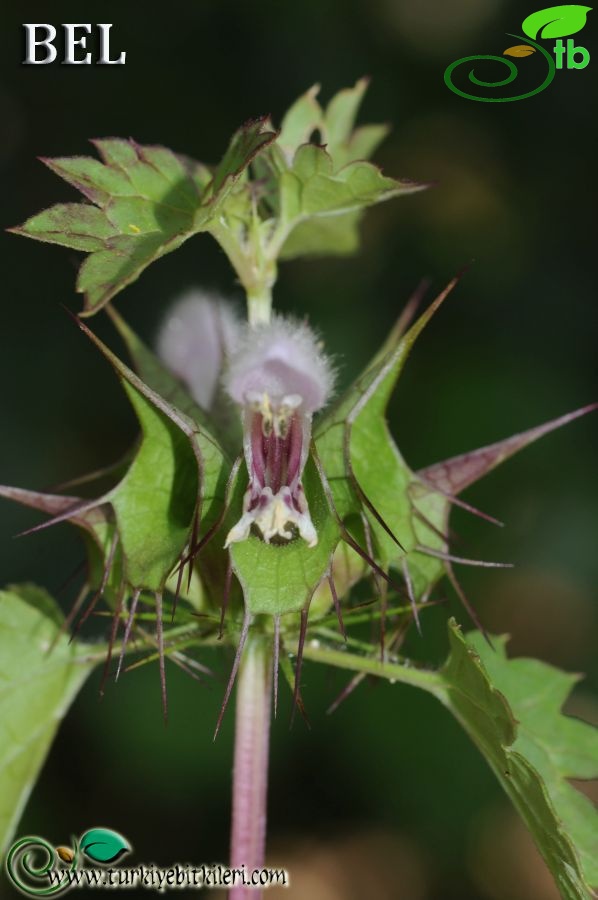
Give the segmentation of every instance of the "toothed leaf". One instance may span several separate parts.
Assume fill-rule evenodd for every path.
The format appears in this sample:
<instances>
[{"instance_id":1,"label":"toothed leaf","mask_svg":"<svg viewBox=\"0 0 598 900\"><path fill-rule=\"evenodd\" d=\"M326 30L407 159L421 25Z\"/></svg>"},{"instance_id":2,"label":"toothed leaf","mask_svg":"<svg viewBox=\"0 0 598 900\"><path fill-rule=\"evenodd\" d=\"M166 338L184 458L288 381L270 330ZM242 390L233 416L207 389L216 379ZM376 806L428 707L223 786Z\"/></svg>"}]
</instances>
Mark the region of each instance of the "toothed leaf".
<instances>
[{"instance_id":1,"label":"toothed leaf","mask_svg":"<svg viewBox=\"0 0 598 900\"><path fill-rule=\"evenodd\" d=\"M102 158L102 164L93 158L79 157L45 160L51 169L78 189L95 205L70 203L57 205L31 218L13 231L39 240L52 242L91 253L80 269L76 290L85 294L85 312L92 315L127 285L134 281L151 262L176 248L193 235L206 229L237 180L241 177L256 154L275 138L275 132L265 130L263 119L247 124L235 134L223 159L213 176L206 167L162 147L141 146L132 141L105 139L94 142Z\"/></svg>"},{"instance_id":2,"label":"toothed leaf","mask_svg":"<svg viewBox=\"0 0 598 900\"><path fill-rule=\"evenodd\" d=\"M363 211L369 206L397 196L423 190L425 186L413 182L396 180L383 175L380 169L366 161L349 161L337 170L333 157L322 147L306 143L297 150L290 171L297 181L294 200L293 215L288 217L287 226L290 235L280 251L283 259L311 253L349 253L358 245L357 226ZM280 187L282 192L289 193L288 182ZM318 238L324 236L324 247L318 248ZM326 225L321 221L325 217Z\"/></svg>"},{"instance_id":3,"label":"toothed leaf","mask_svg":"<svg viewBox=\"0 0 598 900\"><path fill-rule=\"evenodd\" d=\"M372 647L370 656L361 656L320 646L306 645L305 656L311 660L416 686L433 694L457 719L484 757L530 831L565 900L589 900L592 888L598 887L598 813L590 801L569 784L569 778L598 778L598 730L583 721L562 714L559 710L579 676L569 675L537 660L507 658L505 638L493 638L494 649L490 648L478 631L464 637L453 619L449 623L449 655L443 667L437 672L416 669L412 666L380 662L378 648Z\"/></svg>"}]
</instances>

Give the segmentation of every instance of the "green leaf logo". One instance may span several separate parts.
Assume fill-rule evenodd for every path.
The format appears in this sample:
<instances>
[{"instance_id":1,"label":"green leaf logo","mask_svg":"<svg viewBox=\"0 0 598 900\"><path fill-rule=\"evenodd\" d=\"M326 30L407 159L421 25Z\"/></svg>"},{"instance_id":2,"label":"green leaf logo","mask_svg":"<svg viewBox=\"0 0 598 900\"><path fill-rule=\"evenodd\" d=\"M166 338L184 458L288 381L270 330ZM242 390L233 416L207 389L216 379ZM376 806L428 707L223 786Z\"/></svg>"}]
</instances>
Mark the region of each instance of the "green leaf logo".
<instances>
[{"instance_id":1,"label":"green leaf logo","mask_svg":"<svg viewBox=\"0 0 598 900\"><path fill-rule=\"evenodd\" d=\"M87 831L82 837L80 843L80 848L88 858L96 862L109 863L113 862L125 853L130 852L132 849L124 837L118 833L108 829L98 828Z\"/></svg>"},{"instance_id":2,"label":"green leaf logo","mask_svg":"<svg viewBox=\"0 0 598 900\"><path fill-rule=\"evenodd\" d=\"M532 39L539 37L548 39L565 37L579 32L586 25L587 14L592 8L579 5L560 5L540 10L528 16L521 25L525 34Z\"/></svg>"}]
</instances>

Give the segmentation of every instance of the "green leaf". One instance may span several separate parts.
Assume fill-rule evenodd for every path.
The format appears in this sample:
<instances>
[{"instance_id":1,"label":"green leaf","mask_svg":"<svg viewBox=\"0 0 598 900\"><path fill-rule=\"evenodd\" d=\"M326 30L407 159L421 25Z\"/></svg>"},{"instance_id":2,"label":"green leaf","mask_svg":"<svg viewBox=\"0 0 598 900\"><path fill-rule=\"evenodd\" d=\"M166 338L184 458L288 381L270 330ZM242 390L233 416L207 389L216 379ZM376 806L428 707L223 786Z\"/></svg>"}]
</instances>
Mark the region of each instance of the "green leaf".
<instances>
[{"instance_id":1,"label":"green leaf","mask_svg":"<svg viewBox=\"0 0 598 900\"><path fill-rule=\"evenodd\" d=\"M359 209L354 211L324 218L313 218L306 222L300 222L294 227L282 248L280 255L280 259L292 259L303 255L314 256L325 256L329 255L342 256L351 255L359 249L360 238L359 233L359 224L363 215Z\"/></svg>"},{"instance_id":2,"label":"green leaf","mask_svg":"<svg viewBox=\"0 0 598 900\"><path fill-rule=\"evenodd\" d=\"M97 862L106 863L114 862L126 853L130 852L132 848L124 837L118 833L112 830L103 828L96 828L88 831L82 836L79 843L79 847L85 854L90 859Z\"/></svg>"},{"instance_id":3,"label":"green leaf","mask_svg":"<svg viewBox=\"0 0 598 900\"><path fill-rule=\"evenodd\" d=\"M105 139L93 141L102 158L102 163L87 157L61 158L43 161L57 174L81 191L95 206L74 203L60 204L33 217L12 231L29 237L62 245L91 253L80 269L76 290L85 294L84 314L94 314L123 288L135 280L151 262L178 247L192 235L205 230L253 158L277 136L266 128L266 121L262 119L248 123L235 134L225 155L213 176L206 167L163 147L139 145L132 141Z\"/></svg>"},{"instance_id":4,"label":"green leaf","mask_svg":"<svg viewBox=\"0 0 598 900\"><path fill-rule=\"evenodd\" d=\"M404 335L402 315L383 347L352 385L315 425L314 434L317 450L329 483L338 515L346 522L358 516L366 518L373 539L376 561L384 568L395 567L404 577L406 564L416 598L426 594L445 573L454 579L450 563L433 554L448 555L449 514L458 494L508 458L544 435L598 408L598 404L591 405L507 439L414 473L402 457L389 432L386 419L387 405L414 343L459 279L454 279Z\"/></svg>"},{"instance_id":5,"label":"green leaf","mask_svg":"<svg viewBox=\"0 0 598 900\"><path fill-rule=\"evenodd\" d=\"M572 35L582 30L586 23L587 13L592 9L586 6L569 4L550 7L534 12L523 21L522 28L525 34L533 40L539 37L547 39L558 38Z\"/></svg>"},{"instance_id":6,"label":"green leaf","mask_svg":"<svg viewBox=\"0 0 598 900\"><path fill-rule=\"evenodd\" d=\"M327 145L327 150L338 169L345 161L346 148L352 137L358 111L369 84L369 78L360 78L352 88L341 89L330 101L323 117L322 127L323 133L323 142Z\"/></svg>"},{"instance_id":7,"label":"green leaf","mask_svg":"<svg viewBox=\"0 0 598 900\"><path fill-rule=\"evenodd\" d=\"M478 632L465 637L452 619L449 625L450 654L442 670L434 672L399 664L380 661L378 648L371 647L371 656L362 656L307 642L304 651L306 659L413 685L430 692L455 716L483 755L529 829L565 900L589 900L592 888L598 887L597 854L598 814L591 802L569 785L569 778L598 778L598 731L586 723L561 714L560 709L577 677L565 674L537 660L506 658L504 638L494 638L495 650L490 648Z\"/></svg>"},{"instance_id":8,"label":"green leaf","mask_svg":"<svg viewBox=\"0 0 598 900\"><path fill-rule=\"evenodd\" d=\"M199 515L198 536L204 535L217 523L223 512L228 469L225 458L216 440L206 431L153 391L112 353L80 320L78 325L91 339L115 370L138 417L142 431L142 440L136 455L123 480L102 499L111 503L114 508L125 561L127 581L138 588L161 591L175 565L189 543L195 512Z\"/></svg>"},{"instance_id":9,"label":"green leaf","mask_svg":"<svg viewBox=\"0 0 598 900\"><path fill-rule=\"evenodd\" d=\"M330 567L333 552L340 538L338 527L329 509L319 478L312 461L308 460L302 479L312 519L318 535L318 544L311 548L299 537L284 545L268 544L252 535L245 541L231 545L230 550L233 567L243 590L246 608L252 615L264 613L275 616L303 609L311 598L316 588ZM244 485L239 479L236 492L237 498L230 515L230 522L237 521Z\"/></svg>"},{"instance_id":10,"label":"green leaf","mask_svg":"<svg viewBox=\"0 0 598 900\"><path fill-rule=\"evenodd\" d=\"M60 722L95 663L85 659L90 649L84 645L70 645L66 636L57 637L62 619L56 605L45 591L30 585L9 587L0 594L0 853L6 850L43 763ZM55 640L55 646L50 654L48 650Z\"/></svg>"},{"instance_id":11,"label":"green leaf","mask_svg":"<svg viewBox=\"0 0 598 900\"><path fill-rule=\"evenodd\" d=\"M591 801L572 786L568 779L598 779L598 730L584 721L562 714L561 709L580 676L563 672L536 659L507 659L505 638L495 639L494 652L477 632L467 634L467 641L478 653L490 680L507 699L517 724L517 738L511 750L530 762L543 780L555 811L578 854L585 880L594 887L598 887L598 812Z\"/></svg>"},{"instance_id":12,"label":"green leaf","mask_svg":"<svg viewBox=\"0 0 598 900\"><path fill-rule=\"evenodd\" d=\"M324 253L345 254L354 250L358 244L358 226L362 213L369 206L402 195L420 191L427 186L404 180L397 180L384 176L379 168L363 160L350 161L336 170L333 157L324 148L311 144L304 144L296 151L290 171L294 181L280 181L282 216L288 235L280 251L281 258L290 258L315 252L319 254ZM324 244L318 245L323 236Z\"/></svg>"},{"instance_id":13,"label":"green leaf","mask_svg":"<svg viewBox=\"0 0 598 900\"><path fill-rule=\"evenodd\" d=\"M448 505L446 498L431 491L421 489L419 479L405 463L388 430L386 419L386 407L401 371L417 338L455 284L455 279L404 336L396 332L349 389L318 423L314 433L318 453L330 484L337 512L343 520L364 513L375 543L377 561L385 568L391 566L400 567L407 554L416 597L427 591L444 572L443 562L417 552L416 547L420 544L441 550L446 549L446 542L433 530L444 528L444 518ZM400 548L385 530L364 501L363 494L377 511L404 549ZM432 523L432 528L425 525L422 516Z\"/></svg>"},{"instance_id":14,"label":"green leaf","mask_svg":"<svg viewBox=\"0 0 598 900\"><path fill-rule=\"evenodd\" d=\"M276 143L284 151L285 155L290 162L299 146L309 141L313 133L322 125L323 111L316 98L320 90L320 85L316 84L312 87L291 106L284 116L282 121L279 135Z\"/></svg>"}]
</instances>

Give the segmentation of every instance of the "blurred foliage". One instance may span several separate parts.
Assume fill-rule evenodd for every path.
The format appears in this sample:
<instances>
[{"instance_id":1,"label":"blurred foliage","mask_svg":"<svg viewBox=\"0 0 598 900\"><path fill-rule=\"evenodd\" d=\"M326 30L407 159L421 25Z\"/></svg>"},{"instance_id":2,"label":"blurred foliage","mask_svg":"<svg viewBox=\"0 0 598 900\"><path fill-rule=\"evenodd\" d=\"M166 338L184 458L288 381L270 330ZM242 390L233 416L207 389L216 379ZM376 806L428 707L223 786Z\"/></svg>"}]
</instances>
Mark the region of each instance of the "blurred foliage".
<instances>
[{"instance_id":1,"label":"blurred foliage","mask_svg":"<svg viewBox=\"0 0 598 900\"><path fill-rule=\"evenodd\" d=\"M87 136L124 134L213 162L237 122L264 113L278 118L290 101L318 79L330 93L366 73L373 77L364 111L367 121L391 121L394 130L375 157L388 172L438 184L429 192L369 212L360 254L351 259L291 262L282 268L275 300L281 310L308 313L338 357L344 384L366 363L420 277L430 275L438 288L467 260L476 262L422 339L391 408L390 422L411 467L418 467L505 436L596 399L593 200L597 124L588 115L596 100L591 71L564 73L546 92L520 104L473 104L449 93L441 77L447 63L468 53L503 52L505 32L516 30L526 9L512 1L362 0L250 4L172 0L167 11L86 4L85 20L113 19L113 48L128 50L125 67L23 67L22 21L48 21L47 4L29 1L2 11L0 87L2 222L7 227L56 200L73 201L69 186L57 197L57 182L34 157L88 153ZM539 899L552 897L532 848L519 841L493 777L459 728L432 699L407 687L365 684L329 719L323 710L346 682L306 663L303 682L313 729L288 732L284 707L274 729L270 816L276 861L315 876L293 893L300 898L362 898L370 866L384 882L375 895L397 898L403 874L408 898L516 898L508 873L515 870ZM222 689L203 690L175 670L170 673L170 725L162 726L156 673L148 668L127 677L98 704L96 678L90 679L57 741L22 826L60 842L96 824L115 827L131 840L138 858L164 863L196 856L223 859L228 837L231 722L228 718L215 746L211 738ZM598 422L594 417L545 440L470 492L467 499L508 523L503 533L460 514L452 519L465 555L513 559L515 573L465 572L463 582L484 621L494 632L513 632L517 651L590 673L576 701L597 715L587 693L598 685L596 601L598 490L594 467ZM120 457L135 434L136 422L102 364L59 307L78 308L72 282L80 257L2 235L3 313L0 341L1 406L0 481L42 488ZM210 238L198 238L159 263L126 292L123 313L151 341L168 300L191 284L234 290L227 261ZM81 547L66 528L13 542L12 534L38 521L34 514L5 506L0 525L1 582L34 580L55 591L82 557ZM411 634L408 651L432 662L444 655L446 607L428 614L424 641ZM82 18L79 4L62 2L51 9L53 23ZM115 345L112 326L98 319L97 331ZM343 858L356 876L347 880L339 863ZM582 42L592 50L593 32L588 25ZM402 712L389 724L388 703ZM499 857L488 830L504 850Z\"/></svg>"}]
</instances>

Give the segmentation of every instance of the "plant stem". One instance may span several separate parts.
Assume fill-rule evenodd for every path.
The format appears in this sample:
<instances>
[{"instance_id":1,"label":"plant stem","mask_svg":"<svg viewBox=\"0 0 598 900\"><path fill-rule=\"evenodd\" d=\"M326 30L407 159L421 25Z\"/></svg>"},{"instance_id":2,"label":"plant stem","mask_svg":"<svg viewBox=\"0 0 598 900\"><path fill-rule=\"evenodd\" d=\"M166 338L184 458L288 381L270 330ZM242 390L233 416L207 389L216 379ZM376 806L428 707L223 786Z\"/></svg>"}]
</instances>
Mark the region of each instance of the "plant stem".
<instances>
[{"instance_id":1,"label":"plant stem","mask_svg":"<svg viewBox=\"0 0 598 900\"><path fill-rule=\"evenodd\" d=\"M250 631L240 666L237 685L236 710L236 727L233 776L231 846L231 868L245 868L248 877L252 870L261 868L264 863L267 811L266 812L272 677L272 662L270 649L262 635L253 635ZM262 892L243 885L235 885L229 893L230 900L260 900Z\"/></svg>"},{"instance_id":2,"label":"plant stem","mask_svg":"<svg viewBox=\"0 0 598 900\"><path fill-rule=\"evenodd\" d=\"M424 689L443 700L447 692L446 682L441 672L423 669L412 666L387 662L381 662L378 657L358 655L341 650L332 649L313 642L306 642L304 649L304 658L312 661L367 674L385 678L393 682L400 682Z\"/></svg>"},{"instance_id":3,"label":"plant stem","mask_svg":"<svg viewBox=\"0 0 598 900\"><path fill-rule=\"evenodd\" d=\"M255 287L247 289L248 314L249 321L251 325L267 324L270 321L272 301L271 290L264 282Z\"/></svg>"}]
</instances>

